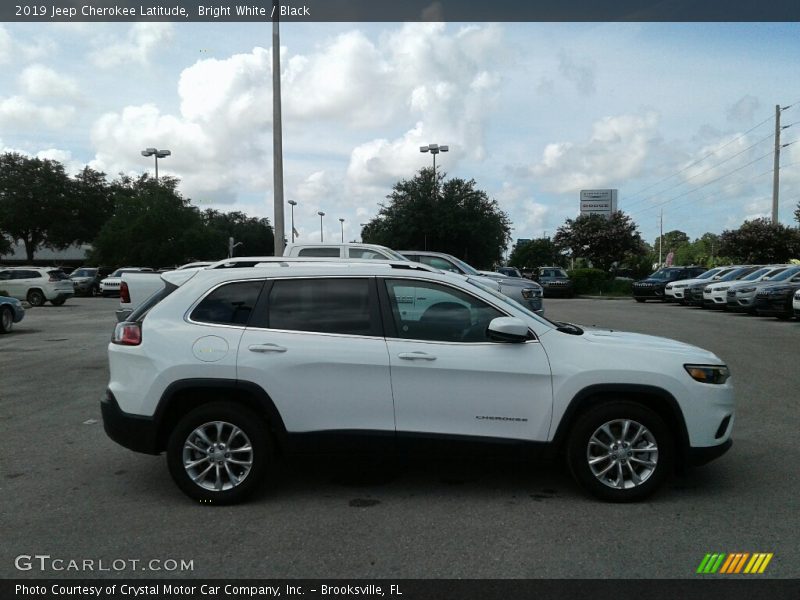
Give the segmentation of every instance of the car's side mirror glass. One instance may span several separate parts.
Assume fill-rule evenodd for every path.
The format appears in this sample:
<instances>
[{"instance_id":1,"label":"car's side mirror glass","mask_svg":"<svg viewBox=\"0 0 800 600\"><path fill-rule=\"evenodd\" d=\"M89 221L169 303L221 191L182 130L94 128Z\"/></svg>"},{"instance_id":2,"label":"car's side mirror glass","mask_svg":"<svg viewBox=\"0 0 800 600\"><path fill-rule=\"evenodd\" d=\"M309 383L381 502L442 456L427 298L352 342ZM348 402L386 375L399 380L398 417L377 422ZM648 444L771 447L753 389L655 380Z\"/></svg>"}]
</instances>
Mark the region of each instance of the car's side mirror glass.
<instances>
[{"instance_id":1,"label":"car's side mirror glass","mask_svg":"<svg viewBox=\"0 0 800 600\"><path fill-rule=\"evenodd\" d=\"M493 341L509 343L520 343L528 340L528 326L520 319L513 317L497 317L490 322L487 331L487 336Z\"/></svg>"}]
</instances>

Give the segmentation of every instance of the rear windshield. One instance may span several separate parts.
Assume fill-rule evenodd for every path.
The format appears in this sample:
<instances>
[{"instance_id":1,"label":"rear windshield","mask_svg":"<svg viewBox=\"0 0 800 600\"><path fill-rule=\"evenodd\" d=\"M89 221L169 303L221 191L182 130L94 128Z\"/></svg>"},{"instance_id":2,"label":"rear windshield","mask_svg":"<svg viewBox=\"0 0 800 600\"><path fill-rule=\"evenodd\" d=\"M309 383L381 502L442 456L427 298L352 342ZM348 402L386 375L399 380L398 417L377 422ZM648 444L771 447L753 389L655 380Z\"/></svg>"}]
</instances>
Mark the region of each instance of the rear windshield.
<instances>
[{"instance_id":1,"label":"rear windshield","mask_svg":"<svg viewBox=\"0 0 800 600\"><path fill-rule=\"evenodd\" d=\"M165 298L179 287L176 285L165 281L165 286L150 296L131 313L126 319L126 321L133 322L142 321L148 312L162 300Z\"/></svg>"},{"instance_id":2,"label":"rear windshield","mask_svg":"<svg viewBox=\"0 0 800 600\"><path fill-rule=\"evenodd\" d=\"M63 271L59 270L52 270L47 272L51 280L65 280L70 279Z\"/></svg>"},{"instance_id":3,"label":"rear windshield","mask_svg":"<svg viewBox=\"0 0 800 600\"><path fill-rule=\"evenodd\" d=\"M92 277L96 275L98 269L77 269L76 271L72 272L71 276L76 277Z\"/></svg>"}]
</instances>

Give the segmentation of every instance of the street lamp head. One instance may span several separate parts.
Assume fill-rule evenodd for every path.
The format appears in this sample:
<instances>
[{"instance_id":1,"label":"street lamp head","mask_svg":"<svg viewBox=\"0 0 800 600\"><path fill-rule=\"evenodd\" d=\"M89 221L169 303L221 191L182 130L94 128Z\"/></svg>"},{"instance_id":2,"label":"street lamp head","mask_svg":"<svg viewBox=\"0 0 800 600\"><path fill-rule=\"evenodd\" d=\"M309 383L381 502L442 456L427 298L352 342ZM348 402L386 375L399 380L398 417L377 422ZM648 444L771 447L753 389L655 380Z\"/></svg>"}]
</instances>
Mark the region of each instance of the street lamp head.
<instances>
[{"instance_id":1,"label":"street lamp head","mask_svg":"<svg viewBox=\"0 0 800 600\"><path fill-rule=\"evenodd\" d=\"M147 157L152 156L156 153L156 149L154 148L145 148L147 149L141 151L141 155Z\"/></svg>"},{"instance_id":2,"label":"street lamp head","mask_svg":"<svg viewBox=\"0 0 800 600\"><path fill-rule=\"evenodd\" d=\"M171 155L171 151L169 150L160 150L155 153L158 158L163 158Z\"/></svg>"},{"instance_id":3,"label":"street lamp head","mask_svg":"<svg viewBox=\"0 0 800 600\"><path fill-rule=\"evenodd\" d=\"M427 153L429 150L429 146L421 146L420 148L420 152L425 153Z\"/></svg>"},{"instance_id":4,"label":"street lamp head","mask_svg":"<svg viewBox=\"0 0 800 600\"><path fill-rule=\"evenodd\" d=\"M345 219L343 218L339 218L338 220L342 223L344 223Z\"/></svg>"},{"instance_id":5,"label":"street lamp head","mask_svg":"<svg viewBox=\"0 0 800 600\"><path fill-rule=\"evenodd\" d=\"M317 214L322 217L323 216L325 216L325 212L321 211L320 210Z\"/></svg>"},{"instance_id":6,"label":"street lamp head","mask_svg":"<svg viewBox=\"0 0 800 600\"><path fill-rule=\"evenodd\" d=\"M293 200L288 200L288 204L292 206L296 206L297 204L297 202Z\"/></svg>"},{"instance_id":7,"label":"street lamp head","mask_svg":"<svg viewBox=\"0 0 800 600\"><path fill-rule=\"evenodd\" d=\"M439 151L442 152L447 152L449 151L449 147L446 145L442 145L444 146L439 146Z\"/></svg>"}]
</instances>

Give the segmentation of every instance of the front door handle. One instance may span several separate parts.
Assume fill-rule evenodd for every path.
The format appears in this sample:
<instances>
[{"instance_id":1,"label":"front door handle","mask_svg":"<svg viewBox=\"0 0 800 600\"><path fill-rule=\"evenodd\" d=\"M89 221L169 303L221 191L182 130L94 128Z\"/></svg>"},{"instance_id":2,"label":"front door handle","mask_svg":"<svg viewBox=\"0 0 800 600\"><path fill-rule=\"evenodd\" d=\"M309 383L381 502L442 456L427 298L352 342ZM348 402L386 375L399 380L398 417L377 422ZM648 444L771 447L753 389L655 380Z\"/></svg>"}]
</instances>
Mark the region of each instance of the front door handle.
<instances>
[{"instance_id":1,"label":"front door handle","mask_svg":"<svg viewBox=\"0 0 800 600\"><path fill-rule=\"evenodd\" d=\"M264 353L275 352L282 353L287 351L287 348L280 346L276 344L254 344L256 345L251 345L247 348L253 352Z\"/></svg>"},{"instance_id":2,"label":"front door handle","mask_svg":"<svg viewBox=\"0 0 800 600\"><path fill-rule=\"evenodd\" d=\"M398 354L399 359L410 360L419 360L432 361L436 360L436 356L422 352L406 352Z\"/></svg>"}]
</instances>

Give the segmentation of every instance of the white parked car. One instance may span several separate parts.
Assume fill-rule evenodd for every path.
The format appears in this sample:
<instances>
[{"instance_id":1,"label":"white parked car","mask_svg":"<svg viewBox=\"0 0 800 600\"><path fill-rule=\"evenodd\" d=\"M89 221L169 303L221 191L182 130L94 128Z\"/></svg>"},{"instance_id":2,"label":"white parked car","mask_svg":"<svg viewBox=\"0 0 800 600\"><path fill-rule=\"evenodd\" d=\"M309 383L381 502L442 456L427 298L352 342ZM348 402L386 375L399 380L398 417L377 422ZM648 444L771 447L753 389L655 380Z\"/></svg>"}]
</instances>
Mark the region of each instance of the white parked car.
<instances>
[{"instance_id":1,"label":"white parked car","mask_svg":"<svg viewBox=\"0 0 800 600\"><path fill-rule=\"evenodd\" d=\"M677 281L668 283L665 287L665 298L669 301L675 301L683 303L685 299L685 290L693 284L706 281L713 281L713 278L729 267L716 267L705 272L695 278Z\"/></svg>"},{"instance_id":2,"label":"white parked car","mask_svg":"<svg viewBox=\"0 0 800 600\"><path fill-rule=\"evenodd\" d=\"M35 307L43 306L47 301L56 306L62 306L68 298L74 296L74 284L65 273L56 267L47 267L25 266L23 267L8 267L0 268L0 290L4 290L11 297L21 300L25 300Z\"/></svg>"},{"instance_id":3,"label":"white parked car","mask_svg":"<svg viewBox=\"0 0 800 600\"><path fill-rule=\"evenodd\" d=\"M729 449L734 421L733 389L726 364L711 352L674 340L548 321L476 280L404 262L368 262L352 263L273 263L263 267L206 269L162 274L167 285L116 327L109 349L110 381L101 405L106 433L114 440L133 450L153 454L166 452L169 471L179 488L193 499L221 505L242 500L261 484L277 454L312 451L338 453L347 450L403 452L436 441L447 450L462 450L480 442L482 456L494 448L513 448L525 455L564 456L578 484L597 497L609 501L635 501L652 494L677 466L707 462Z\"/></svg>"},{"instance_id":4,"label":"white parked car","mask_svg":"<svg viewBox=\"0 0 800 600\"><path fill-rule=\"evenodd\" d=\"M119 296L123 273L146 272L152 273L153 269L149 268L131 267L123 267L116 270L100 282L100 289L101 295L105 297L110 296Z\"/></svg>"}]
</instances>

